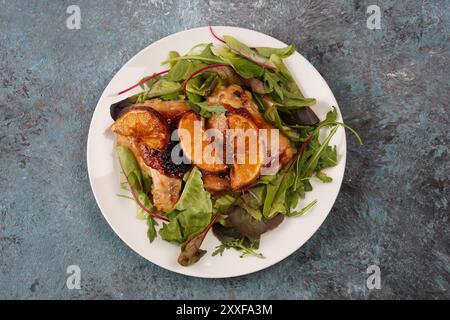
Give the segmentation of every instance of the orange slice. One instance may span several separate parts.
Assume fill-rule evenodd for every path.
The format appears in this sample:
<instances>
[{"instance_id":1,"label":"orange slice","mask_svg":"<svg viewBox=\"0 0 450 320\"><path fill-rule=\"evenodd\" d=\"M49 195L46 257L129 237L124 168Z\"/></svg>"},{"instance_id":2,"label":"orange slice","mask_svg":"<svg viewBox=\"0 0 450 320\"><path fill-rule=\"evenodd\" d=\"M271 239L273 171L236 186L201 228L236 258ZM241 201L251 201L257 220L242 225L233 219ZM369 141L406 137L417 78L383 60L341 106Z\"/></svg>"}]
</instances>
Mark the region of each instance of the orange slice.
<instances>
[{"instance_id":1,"label":"orange slice","mask_svg":"<svg viewBox=\"0 0 450 320\"><path fill-rule=\"evenodd\" d=\"M244 109L240 109L235 112L230 113L227 115L229 128L233 131L233 144L234 146L233 167L230 174L231 182L231 188L234 190L238 190L247 186L256 180L260 174L260 171L264 161L263 152L263 146L262 146L258 136L258 128L252 119L251 115Z\"/></svg>"},{"instance_id":2,"label":"orange slice","mask_svg":"<svg viewBox=\"0 0 450 320\"><path fill-rule=\"evenodd\" d=\"M228 167L217 153L213 145L212 146L213 141L205 137L204 120L192 112L186 112L181 118L178 126L178 130L180 145L186 157L190 159L196 166L203 170L213 172L219 172L224 170Z\"/></svg>"},{"instance_id":3,"label":"orange slice","mask_svg":"<svg viewBox=\"0 0 450 320\"><path fill-rule=\"evenodd\" d=\"M159 113L149 108L130 107L123 115L118 118L111 128L113 132L119 135L136 138L134 139L140 143L157 150L164 150L169 142L170 136L169 126Z\"/></svg>"}]
</instances>

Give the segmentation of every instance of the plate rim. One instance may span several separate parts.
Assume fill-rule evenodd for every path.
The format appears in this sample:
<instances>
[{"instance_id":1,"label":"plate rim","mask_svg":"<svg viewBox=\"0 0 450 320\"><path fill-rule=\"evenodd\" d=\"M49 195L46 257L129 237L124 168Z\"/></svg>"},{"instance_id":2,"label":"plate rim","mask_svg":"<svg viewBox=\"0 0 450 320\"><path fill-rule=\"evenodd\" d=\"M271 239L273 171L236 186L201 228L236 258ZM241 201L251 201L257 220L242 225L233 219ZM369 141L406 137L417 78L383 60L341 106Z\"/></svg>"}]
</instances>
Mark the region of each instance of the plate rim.
<instances>
[{"instance_id":1,"label":"plate rim","mask_svg":"<svg viewBox=\"0 0 450 320\"><path fill-rule=\"evenodd\" d=\"M95 190L89 162L90 156L89 146L91 145L91 139L93 125L95 116L98 111L100 103L103 99L109 87L124 69L142 54L149 46L156 45L160 42L171 40L169 38L195 31L203 30L210 27L215 28L223 28L248 31L256 33L269 39L287 45L282 41L272 36L256 30L241 27L220 25L214 26L206 25L176 32L163 37L149 44L140 50L119 68L103 90L94 109L89 126L88 135L86 143L86 162L90 187L97 205L103 217L114 232L129 248L142 258L151 263L161 268L181 275L186 276L204 279L216 279L233 278L252 274L274 266L287 258L293 254L309 241L312 237L320 228L328 217L333 208L341 189L346 168L347 154L347 146L346 129L342 127L343 131L341 143L343 150L340 161L342 164L343 169L339 172L339 176L333 177L333 180L338 183L336 194L332 200L332 205L318 226L304 242L300 244L292 251L284 255L284 257L269 264L260 267L256 267L249 271L239 272L232 275L215 276L211 275L201 275L182 271L175 269L170 266L161 265L160 263L150 260L139 252L121 235L105 213L99 201L99 197ZM307 63L313 72L318 74L336 102L336 106L344 124L342 112L332 90L320 72L313 66L309 60L296 50L295 52Z\"/></svg>"}]
</instances>

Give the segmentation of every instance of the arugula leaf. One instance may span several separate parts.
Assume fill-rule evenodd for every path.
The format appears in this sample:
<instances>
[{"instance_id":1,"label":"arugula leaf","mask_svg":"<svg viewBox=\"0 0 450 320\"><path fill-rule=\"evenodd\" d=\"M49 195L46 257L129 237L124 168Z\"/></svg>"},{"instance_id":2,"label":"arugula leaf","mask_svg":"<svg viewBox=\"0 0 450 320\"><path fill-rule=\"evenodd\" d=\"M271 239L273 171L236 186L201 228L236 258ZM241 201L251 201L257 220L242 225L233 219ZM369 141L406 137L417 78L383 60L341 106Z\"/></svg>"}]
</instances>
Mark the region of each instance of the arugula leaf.
<instances>
[{"instance_id":1,"label":"arugula leaf","mask_svg":"<svg viewBox=\"0 0 450 320\"><path fill-rule=\"evenodd\" d=\"M170 223L164 225L159 232L162 238L167 241L180 244L186 241L188 237L202 230L207 226L211 219L212 213L212 203L210 194L204 189L201 172L197 167L194 167L188 175L183 191L177 203L166 215L170 219Z\"/></svg>"},{"instance_id":2,"label":"arugula leaf","mask_svg":"<svg viewBox=\"0 0 450 320\"><path fill-rule=\"evenodd\" d=\"M309 180L310 179L304 178L302 179L300 179L296 180L295 185L294 189L293 187L293 192L296 194L298 194L300 198L304 199L306 195L306 192L308 192L312 191L312 186ZM297 202L294 202L294 199L292 199L292 202L293 206L291 207L295 207L297 204Z\"/></svg>"},{"instance_id":3,"label":"arugula leaf","mask_svg":"<svg viewBox=\"0 0 450 320\"><path fill-rule=\"evenodd\" d=\"M192 109L201 116L205 118L210 118L212 115L217 114L222 114L226 112L227 110L223 106L219 105L211 105L211 106L206 102L196 102L191 104Z\"/></svg>"},{"instance_id":4,"label":"arugula leaf","mask_svg":"<svg viewBox=\"0 0 450 320\"><path fill-rule=\"evenodd\" d=\"M187 93L188 92L193 93L198 95L201 96L205 96L206 92L210 89L212 84L218 77L219 76L215 73L211 73L207 71L204 71L204 72L190 79L186 86Z\"/></svg>"},{"instance_id":5,"label":"arugula leaf","mask_svg":"<svg viewBox=\"0 0 450 320\"><path fill-rule=\"evenodd\" d=\"M323 151L318 161L316 171L319 171L327 168L336 166L338 162L337 159L337 155L336 146L330 147L332 146L327 146ZM328 182L324 180L327 180L325 173L323 173L320 179L324 182Z\"/></svg>"},{"instance_id":6,"label":"arugula leaf","mask_svg":"<svg viewBox=\"0 0 450 320\"><path fill-rule=\"evenodd\" d=\"M252 246L253 246L253 244L247 245L245 243L247 239L245 238L241 238L243 239L237 239L231 240L220 245L216 247L216 250L212 253L212 257L218 255L222 256L225 250L233 248L239 251L243 251L242 255L239 257L243 258L246 255L251 255L261 259L265 259L264 255L255 251Z\"/></svg>"},{"instance_id":7,"label":"arugula leaf","mask_svg":"<svg viewBox=\"0 0 450 320\"><path fill-rule=\"evenodd\" d=\"M205 43L194 46L186 55L179 57L169 57L169 59L160 63L163 65L169 63L173 63L184 60L195 61L202 62L207 64L216 63L220 64L225 62L217 57L212 51L212 43L205 44Z\"/></svg>"},{"instance_id":8,"label":"arugula leaf","mask_svg":"<svg viewBox=\"0 0 450 320\"><path fill-rule=\"evenodd\" d=\"M319 160L323 153L327 150L329 142L336 132L338 127L336 125L331 131L327 137L322 143L318 149L314 152L312 156L308 161L304 170L302 171L304 172L303 177L308 177L312 175L317 167Z\"/></svg>"},{"instance_id":9,"label":"arugula leaf","mask_svg":"<svg viewBox=\"0 0 450 320\"><path fill-rule=\"evenodd\" d=\"M357 132L351 127L343 123L336 121L337 117L337 111L336 107L333 106L331 111L327 112L326 119L322 121L316 126L315 130L319 131L322 127L329 126L341 126L350 131L357 139L361 146L362 144L363 146L363 142L361 138Z\"/></svg>"},{"instance_id":10,"label":"arugula leaf","mask_svg":"<svg viewBox=\"0 0 450 320\"><path fill-rule=\"evenodd\" d=\"M263 77L266 90L269 93L274 91L282 102L284 98L283 90L279 83L281 80L277 74L273 72L266 70L264 73Z\"/></svg>"},{"instance_id":11,"label":"arugula leaf","mask_svg":"<svg viewBox=\"0 0 450 320\"><path fill-rule=\"evenodd\" d=\"M267 107L263 115L265 119L269 122L273 124L285 135L291 140L295 142L301 141L302 140L300 136L298 131L292 129L282 121L277 109L274 105L272 105Z\"/></svg>"},{"instance_id":12,"label":"arugula leaf","mask_svg":"<svg viewBox=\"0 0 450 320\"><path fill-rule=\"evenodd\" d=\"M293 54L296 50L295 46L291 45L288 46L284 48L259 47L254 48L258 54L264 57L269 58L273 55L277 55L281 58L286 58Z\"/></svg>"},{"instance_id":13,"label":"arugula leaf","mask_svg":"<svg viewBox=\"0 0 450 320\"><path fill-rule=\"evenodd\" d=\"M174 51L170 51L168 56L170 61L170 59L172 59L176 58L180 56L178 52ZM170 62L169 65L172 70L173 66L174 68L175 62Z\"/></svg>"},{"instance_id":14,"label":"arugula leaf","mask_svg":"<svg viewBox=\"0 0 450 320\"><path fill-rule=\"evenodd\" d=\"M303 96L294 79L288 69L285 65L281 57L275 54L274 54L270 56L270 60L275 64L280 74L287 80L285 83L288 90L288 91L298 95L303 98Z\"/></svg>"},{"instance_id":15,"label":"arugula leaf","mask_svg":"<svg viewBox=\"0 0 450 320\"><path fill-rule=\"evenodd\" d=\"M273 181L266 186L266 195L262 212L265 218L272 218L279 213L286 214L290 208L287 208L285 204L286 198L286 193L291 186L293 185L294 181L294 172L286 168L278 173Z\"/></svg>"},{"instance_id":16,"label":"arugula leaf","mask_svg":"<svg viewBox=\"0 0 450 320\"><path fill-rule=\"evenodd\" d=\"M318 171L320 172L316 172L316 177L320 180L325 183L329 183L332 182L332 178L327 175L322 171Z\"/></svg>"},{"instance_id":17,"label":"arugula leaf","mask_svg":"<svg viewBox=\"0 0 450 320\"><path fill-rule=\"evenodd\" d=\"M306 206L300 210L295 212L289 213L288 216L292 217L296 217L304 215L305 213L311 209L317 204L317 200L314 200Z\"/></svg>"}]
</instances>

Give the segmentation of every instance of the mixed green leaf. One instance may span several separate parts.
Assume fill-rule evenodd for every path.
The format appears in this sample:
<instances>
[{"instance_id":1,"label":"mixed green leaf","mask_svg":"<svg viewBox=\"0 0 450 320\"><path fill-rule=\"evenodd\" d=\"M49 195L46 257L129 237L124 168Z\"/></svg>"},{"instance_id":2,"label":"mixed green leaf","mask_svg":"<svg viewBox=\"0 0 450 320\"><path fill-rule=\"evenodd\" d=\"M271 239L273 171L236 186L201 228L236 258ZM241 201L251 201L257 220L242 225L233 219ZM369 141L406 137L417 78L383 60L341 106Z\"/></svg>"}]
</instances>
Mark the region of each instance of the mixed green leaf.
<instances>
[{"instance_id":1,"label":"mixed green leaf","mask_svg":"<svg viewBox=\"0 0 450 320\"><path fill-rule=\"evenodd\" d=\"M210 193L205 190L203 184L201 172L196 166L188 174L185 185L180 198L177 203L166 215L170 219L169 223L164 225L160 231L161 239L177 244L182 244L193 234L195 234L206 227L211 220L212 214L212 202Z\"/></svg>"}]
</instances>

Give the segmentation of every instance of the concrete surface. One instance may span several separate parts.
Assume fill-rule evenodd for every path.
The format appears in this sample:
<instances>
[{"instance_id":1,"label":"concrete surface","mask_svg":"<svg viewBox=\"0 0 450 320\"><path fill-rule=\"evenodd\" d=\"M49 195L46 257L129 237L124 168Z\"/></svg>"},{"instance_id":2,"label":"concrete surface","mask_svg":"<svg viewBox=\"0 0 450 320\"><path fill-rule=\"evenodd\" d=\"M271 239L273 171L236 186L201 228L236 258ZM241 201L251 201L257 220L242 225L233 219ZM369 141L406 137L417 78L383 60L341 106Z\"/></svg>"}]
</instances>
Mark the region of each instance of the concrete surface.
<instances>
[{"instance_id":1,"label":"concrete surface","mask_svg":"<svg viewBox=\"0 0 450 320\"><path fill-rule=\"evenodd\" d=\"M450 104L450 12L447 0L407 1L231 1L219 0L167 1L23 1L2 0L0 7L0 298L40 299L47 298L117 299L128 298L216 298L220 299L257 298L265 299L350 298L372 299L377 298L450 298L449 240L450 158L449 152ZM331 214L322 227L306 245L286 260L269 269L252 275L225 280L195 279L168 272L148 262L133 252L117 237L101 215L91 192L87 176L85 147L90 119L100 94L118 69L137 52L152 42L177 31L210 24L240 26L258 30L294 44L316 67L328 82L341 106L346 121L360 132L366 143L361 148L353 138L349 138L347 170L341 192ZM379 291L366 288L366 268L373 263L381 267L382 286ZM67 290L65 269L71 264L81 266L81 290ZM382 10L381 30L368 30L366 9L369 4L378 4ZM80 5L82 21L80 30L68 30L66 8L72 4Z\"/></svg>"}]
</instances>

